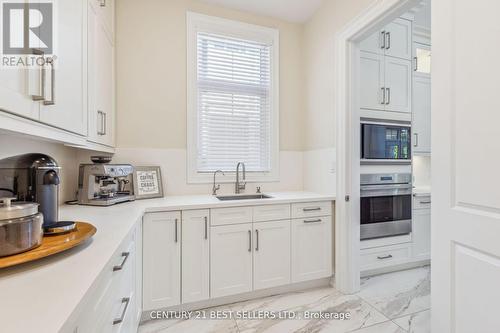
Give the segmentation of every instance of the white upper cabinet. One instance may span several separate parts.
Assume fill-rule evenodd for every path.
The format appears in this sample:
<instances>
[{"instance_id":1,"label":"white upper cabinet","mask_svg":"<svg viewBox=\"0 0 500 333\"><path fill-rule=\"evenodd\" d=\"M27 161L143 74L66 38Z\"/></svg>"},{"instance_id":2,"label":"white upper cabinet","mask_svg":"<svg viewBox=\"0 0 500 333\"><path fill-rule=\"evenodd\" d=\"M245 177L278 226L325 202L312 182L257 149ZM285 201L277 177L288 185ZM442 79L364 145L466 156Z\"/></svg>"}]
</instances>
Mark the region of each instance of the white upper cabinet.
<instances>
[{"instance_id":1,"label":"white upper cabinet","mask_svg":"<svg viewBox=\"0 0 500 333\"><path fill-rule=\"evenodd\" d=\"M413 149L414 153L431 153L431 78L429 77L415 75L413 79L413 123L412 127L413 135Z\"/></svg>"},{"instance_id":2,"label":"white upper cabinet","mask_svg":"<svg viewBox=\"0 0 500 333\"><path fill-rule=\"evenodd\" d=\"M41 67L37 74L37 69L14 69L0 68L0 110L19 115L28 118L38 120L39 116L39 104L34 102L31 94L38 95L41 93L40 73Z\"/></svg>"},{"instance_id":3,"label":"white upper cabinet","mask_svg":"<svg viewBox=\"0 0 500 333\"><path fill-rule=\"evenodd\" d=\"M385 110L384 92L384 57L380 55L362 51L360 54L360 108L379 110Z\"/></svg>"},{"instance_id":4,"label":"white upper cabinet","mask_svg":"<svg viewBox=\"0 0 500 333\"><path fill-rule=\"evenodd\" d=\"M405 19L398 18L380 30L371 35L360 43L360 49L367 52L410 60L412 56L412 22Z\"/></svg>"},{"instance_id":5,"label":"white upper cabinet","mask_svg":"<svg viewBox=\"0 0 500 333\"><path fill-rule=\"evenodd\" d=\"M392 111L410 113L411 111L411 82L412 76L411 63L410 61L397 58L385 57L385 81L384 85L385 89L385 105L387 111Z\"/></svg>"},{"instance_id":6,"label":"white upper cabinet","mask_svg":"<svg viewBox=\"0 0 500 333\"><path fill-rule=\"evenodd\" d=\"M254 290L269 288L290 283L290 240L291 236L290 225L290 220L285 220L281 221L277 221L254 223L254 259L253 272Z\"/></svg>"},{"instance_id":7,"label":"white upper cabinet","mask_svg":"<svg viewBox=\"0 0 500 333\"><path fill-rule=\"evenodd\" d=\"M40 121L68 131L83 135L87 135L87 114L84 108L84 96L86 92L84 77L84 63L86 59L84 55L84 23L82 14L85 8L82 0L66 0L57 2L57 13L54 23L57 27L54 32L55 45L54 50L55 60L45 66L45 100L40 102Z\"/></svg>"},{"instance_id":8,"label":"white upper cabinet","mask_svg":"<svg viewBox=\"0 0 500 333\"><path fill-rule=\"evenodd\" d=\"M149 213L144 216L143 221L143 311L163 308L180 304L181 300L181 216L180 212L167 212L165 213Z\"/></svg>"},{"instance_id":9,"label":"white upper cabinet","mask_svg":"<svg viewBox=\"0 0 500 333\"><path fill-rule=\"evenodd\" d=\"M412 55L412 22L405 19L398 18L384 28L386 40L385 43L385 55L410 60Z\"/></svg>"},{"instance_id":10,"label":"white upper cabinet","mask_svg":"<svg viewBox=\"0 0 500 333\"><path fill-rule=\"evenodd\" d=\"M208 209L190 210L182 212L182 303L194 302L204 300L209 298L209 226L209 218L210 214Z\"/></svg>"},{"instance_id":11,"label":"white upper cabinet","mask_svg":"<svg viewBox=\"0 0 500 333\"><path fill-rule=\"evenodd\" d=\"M360 107L363 109L387 111L407 113L411 113L411 82L412 76L411 61L398 58L384 56L368 52L360 51Z\"/></svg>"},{"instance_id":12,"label":"white upper cabinet","mask_svg":"<svg viewBox=\"0 0 500 333\"><path fill-rule=\"evenodd\" d=\"M114 130L115 118L114 59L114 46L106 27L101 12L103 10L98 1L90 0L88 11L88 110L89 125L88 128L88 140L94 142L110 146L114 146L115 135ZM113 3L108 0L107 6Z\"/></svg>"}]
</instances>

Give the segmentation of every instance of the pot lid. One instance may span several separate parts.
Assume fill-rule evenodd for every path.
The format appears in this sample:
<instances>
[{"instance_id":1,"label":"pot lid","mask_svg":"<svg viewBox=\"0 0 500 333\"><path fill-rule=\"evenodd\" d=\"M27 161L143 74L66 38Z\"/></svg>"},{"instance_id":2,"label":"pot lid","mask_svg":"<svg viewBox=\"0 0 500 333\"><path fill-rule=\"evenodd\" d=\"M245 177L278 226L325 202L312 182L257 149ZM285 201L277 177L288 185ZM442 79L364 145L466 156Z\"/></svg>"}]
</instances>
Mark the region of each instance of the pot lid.
<instances>
[{"instance_id":1,"label":"pot lid","mask_svg":"<svg viewBox=\"0 0 500 333\"><path fill-rule=\"evenodd\" d=\"M20 218L33 215L38 213L38 204L30 202L11 202L17 198L7 197L5 198L0 198L0 220L4 220L11 219Z\"/></svg>"}]
</instances>

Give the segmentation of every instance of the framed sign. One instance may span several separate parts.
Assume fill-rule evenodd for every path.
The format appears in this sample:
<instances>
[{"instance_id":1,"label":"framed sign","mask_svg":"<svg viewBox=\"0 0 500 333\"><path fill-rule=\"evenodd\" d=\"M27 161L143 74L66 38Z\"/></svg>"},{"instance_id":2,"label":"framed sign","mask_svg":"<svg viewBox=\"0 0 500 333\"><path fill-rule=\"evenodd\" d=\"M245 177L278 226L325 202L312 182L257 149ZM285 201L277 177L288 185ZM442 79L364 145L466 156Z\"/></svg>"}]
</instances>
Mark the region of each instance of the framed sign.
<instances>
[{"instance_id":1,"label":"framed sign","mask_svg":"<svg viewBox=\"0 0 500 333\"><path fill-rule=\"evenodd\" d=\"M163 197L163 190L162 185L161 170L159 166L138 166L134 167L133 182L135 198L139 199L158 198Z\"/></svg>"}]
</instances>

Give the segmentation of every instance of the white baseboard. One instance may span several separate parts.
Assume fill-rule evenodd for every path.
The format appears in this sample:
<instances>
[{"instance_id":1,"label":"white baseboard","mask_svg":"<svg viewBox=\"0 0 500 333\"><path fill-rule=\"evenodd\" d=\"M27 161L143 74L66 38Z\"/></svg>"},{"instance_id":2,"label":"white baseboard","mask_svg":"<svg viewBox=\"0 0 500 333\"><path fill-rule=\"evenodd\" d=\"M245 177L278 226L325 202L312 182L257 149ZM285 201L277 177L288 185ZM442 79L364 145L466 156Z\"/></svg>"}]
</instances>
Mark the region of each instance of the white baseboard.
<instances>
[{"instance_id":1,"label":"white baseboard","mask_svg":"<svg viewBox=\"0 0 500 333\"><path fill-rule=\"evenodd\" d=\"M162 311L191 311L244 301L281 294L300 291L313 288L331 286L333 287L333 278L330 277L309 281L291 284L272 288L249 292L241 294L222 297L198 302L183 304L171 307L143 312L141 318L141 323L151 320L150 316L151 312Z\"/></svg>"}]
</instances>

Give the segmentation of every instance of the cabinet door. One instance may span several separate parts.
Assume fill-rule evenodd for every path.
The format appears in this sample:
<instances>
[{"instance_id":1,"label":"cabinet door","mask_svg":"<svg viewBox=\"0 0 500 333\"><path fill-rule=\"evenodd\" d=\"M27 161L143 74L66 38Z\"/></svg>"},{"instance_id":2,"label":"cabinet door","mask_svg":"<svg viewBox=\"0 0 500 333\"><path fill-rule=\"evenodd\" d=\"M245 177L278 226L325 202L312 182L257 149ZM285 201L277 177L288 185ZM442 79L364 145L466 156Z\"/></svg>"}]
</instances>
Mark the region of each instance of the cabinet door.
<instances>
[{"instance_id":1,"label":"cabinet door","mask_svg":"<svg viewBox=\"0 0 500 333\"><path fill-rule=\"evenodd\" d=\"M413 244L413 256L417 259L430 259L430 253L431 249L430 245L431 239L431 234L430 230L431 226L431 213L430 209L419 209L417 210L413 210L413 228L412 232Z\"/></svg>"},{"instance_id":2,"label":"cabinet door","mask_svg":"<svg viewBox=\"0 0 500 333\"><path fill-rule=\"evenodd\" d=\"M398 18L391 23L386 26L384 30L386 34L385 49L385 55L410 60L412 56L412 22L404 19Z\"/></svg>"},{"instance_id":3,"label":"cabinet door","mask_svg":"<svg viewBox=\"0 0 500 333\"><path fill-rule=\"evenodd\" d=\"M209 299L209 209L182 211L182 303L194 302Z\"/></svg>"},{"instance_id":4,"label":"cabinet door","mask_svg":"<svg viewBox=\"0 0 500 333\"><path fill-rule=\"evenodd\" d=\"M419 43L413 43L413 53L414 59L413 57L414 65L413 64L414 75L426 77L430 77L431 69L431 49L430 45Z\"/></svg>"},{"instance_id":5,"label":"cabinet door","mask_svg":"<svg viewBox=\"0 0 500 333\"><path fill-rule=\"evenodd\" d=\"M366 109L385 110L383 87L384 63L384 56L366 52L360 52L360 107Z\"/></svg>"},{"instance_id":6,"label":"cabinet door","mask_svg":"<svg viewBox=\"0 0 500 333\"><path fill-rule=\"evenodd\" d=\"M361 41L359 46L361 51L369 52L383 55L384 53L384 39L385 35L382 31L378 31L373 34L367 38L365 40Z\"/></svg>"},{"instance_id":7,"label":"cabinet door","mask_svg":"<svg viewBox=\"0 0 500 333\"><path fill-rule=\"evenodd\" d=\"M290 283L290 239L291 235L290 226L290 220L277 221L254 223L254 253L253 272L254 290L273 287Z\"/></svg>"},{"instance_id":8,"label":"cabinet door","mask_svg":"<svg viewBox=\"0 0 500 333\"><path fill-rule=\"evenodd\" d=\"M409 113L411 112L411 81L412 75L411 62L412 61L389 57L385 57L385 81L384 85L386 89L385 105L387 111L391 111Z\"/></svg>"},{"instance_id":9,"label":"cabinet door","mask_svg":"<svg viewBox=\"0 0 500 333\"><path fill-rule=\"evenodd\" d=\"M247 292L252 291L252 223L229 225L211 227L210 232L210 256L211 268L210 272L211 294L212 298Z\"/></svg>"},{"instance_id":10,"label":"cabinet door","mask_svg":"<svg viewBox=\"0 0 500 333\"><path fill-rule=\"evenodd\" d=\"M413 151L416 153L431 153L431 81L430 77L414 76L413 81L413 138Z\"/></svg>"},{"instance_id":11,"label":"cabinet door","mask_svg":"<svg viewBox=\"0 0 500 333\"><path fill-rule=\"evenodd\" d=\"M296 219L292 220L291 243L291 248L292 258L291 262L292 268L292 283L322 278L331 276L332 272L332 218L329 216L316 218Z\"/></svg>"},{"instance_id":12,"label":"cabinet door","mask_svg":"<svg viewBox=\"0 0 500 333\"><path fill-rule=\"evenodd\" d=\"M84 23L82 14L85 9L83 1L79 0L69 0L65 1L58 1L57 6L58 14L53 17L58 28L54 37L57 42L54 49L55 61L50 65L46 65L46 77L45 88L46 96L45 101L40 102L40 121L68 131L83 135L87 135L87 114L84 108L84 73L83 33Z\"/></svg>"},{"instance_id":13,"label":"cabinet door","mask_svg":"<svg viewBox=\"0 0 500 333\"><path fill-rule=\"evenodd\" d=\"M110 146L114 146L114 124L115 120L114 99L115 90L114 87L114 48L97 8L90 1L88 9L88 103L89 126L88 135L90 141L103 144Z\"/></svg>"},{"instance_id":14,"label":"cabinet door","mask_svg":"<svg viewBox=\"0 0 500 333\"><path fill-rule=\"evenodd\" d=\"M144 311L163 308L180 304L181 290L180 282L181 278L181 217L179 212L167 212L165 213L150 213L145 215L143 221L143 303Z\"/></svg>"}]
</instances>

